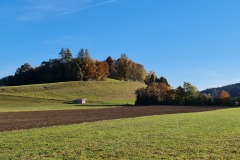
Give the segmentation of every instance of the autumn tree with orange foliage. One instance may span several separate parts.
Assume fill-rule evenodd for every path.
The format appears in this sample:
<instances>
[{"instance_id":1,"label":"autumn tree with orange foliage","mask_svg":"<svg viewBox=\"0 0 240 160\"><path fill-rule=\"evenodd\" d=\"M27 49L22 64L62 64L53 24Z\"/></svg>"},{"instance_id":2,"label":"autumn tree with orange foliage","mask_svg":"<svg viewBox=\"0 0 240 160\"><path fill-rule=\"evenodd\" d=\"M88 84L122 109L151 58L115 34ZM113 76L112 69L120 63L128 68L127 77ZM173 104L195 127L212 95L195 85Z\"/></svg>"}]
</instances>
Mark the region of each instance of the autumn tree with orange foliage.
<instances>
[{"instance_id":1,"label":"autumn tree with orange foliage","mask_svg":"<svg viewBox=\"0 0 240 160\"><path fill-rule=\"evenodd\" d=\"M109 74L109 68L108 63L104 61L102 62L96 61L96 73L97 77L96 75L96 80L106 80Z\"/></svg>"},{"instance_id":2,"label":"autumn tree with orange foliage","mask_svg":"<svg viewBox=\"0 0 240 160\"><path fill-rule=\"evenodd\" d=\"M193 85L188 82L184 82L184 86L180 86L175 89L173 89L168 85L164 83L152 82L154 83L151 83L145 88L138 89L136 92L136 100L135 104L138 105L170 105L191 106L234 106L236 100L233 98L231 98L229 93L224 91L219 92L219 97L215 98L210 95L204 94L199 93L197 88Z\"/></svg>"},{"instance_id":3,"label":"autumn tree with orange foliage","mask_svg":"<svg viewBox=\"0 0 240 160\"><path fill-rule=\"evenodd\" d=\"M112 57L109 56L106 60L107 63L109 67L109 77L111 78L120 80L125 81L144 81L146 77L146 71L143 66L144 65L138 64L129 59L126 54L122 54L120 58L116 60L113 60Z\"/></svg>"},{"instance_id":4,"label":"autumn tree with orange foliage","mask_svg":"<svg viewBox=\"0 0 240 160\"><path fill-rule=\"evenodd\" d=\"M227 92L223 90L221 91L220 92L218 98L222 99L229 98L230 98L230 94Z\"/></svg>"},{"instance_id":5,"label":"autumn tree with orange foliage","mask_svg":"<svg viewBox=\"0 0 240 160\"><path fill-rule=\"evenodd\" d=\"M95 77L96 73L96 69L97 69L96 65L94 61L92 61L88 63L87 67L87 71L85 75L85 78L83 79L88 80L93 80L97 77Z\"/></svg>"}]
</instances>

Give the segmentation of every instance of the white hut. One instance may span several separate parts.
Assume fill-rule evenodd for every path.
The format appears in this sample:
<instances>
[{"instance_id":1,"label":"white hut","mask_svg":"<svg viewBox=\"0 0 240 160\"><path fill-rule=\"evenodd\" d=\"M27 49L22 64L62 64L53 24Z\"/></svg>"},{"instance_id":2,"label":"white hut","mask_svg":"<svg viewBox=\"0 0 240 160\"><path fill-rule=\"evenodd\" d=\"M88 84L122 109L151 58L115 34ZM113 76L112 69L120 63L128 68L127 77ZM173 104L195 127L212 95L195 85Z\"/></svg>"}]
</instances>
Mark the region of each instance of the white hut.
<instances>
[{"instance_id":1,"label":"white hut","mask_svg":"<svg viewBox=\"0 0 240 160\"><path fill-rule=\"evenodd\" d=\"M80 99L75 99L73 102L76 104L86 104L86 98L78 98Z\"/></svg>"}]
</instances>

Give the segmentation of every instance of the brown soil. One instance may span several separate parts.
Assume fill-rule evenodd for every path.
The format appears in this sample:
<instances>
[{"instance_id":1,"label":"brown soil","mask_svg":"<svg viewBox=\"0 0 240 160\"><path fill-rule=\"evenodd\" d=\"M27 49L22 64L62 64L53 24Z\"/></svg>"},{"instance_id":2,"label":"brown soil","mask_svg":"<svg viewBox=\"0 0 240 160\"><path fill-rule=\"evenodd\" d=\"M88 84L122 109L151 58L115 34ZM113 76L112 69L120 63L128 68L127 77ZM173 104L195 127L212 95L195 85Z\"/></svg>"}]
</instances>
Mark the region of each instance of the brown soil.
<instances>
[{"instance_id":1,"label":"brown soil","mask_svg":"<svg viewBox=\"0 0 240 160\"><path fill-rule=\"evenodd\" d=\"M26 129L37 128L53 126L62 125L77 124L87 122L91 122L105 120L117 119L124 118L137 117L154 115L169 114L180 113L197 112L215 110L220 108L214 107L193 107L187 106L189 107L183 106L185 107L177 106L149 106L147 107L120 107L114 108L92 109L73 110L59 111L49 111L27 112L0 113L0 132L7 131L17 130L22 129Z\"/></svg>"}]
</instances>

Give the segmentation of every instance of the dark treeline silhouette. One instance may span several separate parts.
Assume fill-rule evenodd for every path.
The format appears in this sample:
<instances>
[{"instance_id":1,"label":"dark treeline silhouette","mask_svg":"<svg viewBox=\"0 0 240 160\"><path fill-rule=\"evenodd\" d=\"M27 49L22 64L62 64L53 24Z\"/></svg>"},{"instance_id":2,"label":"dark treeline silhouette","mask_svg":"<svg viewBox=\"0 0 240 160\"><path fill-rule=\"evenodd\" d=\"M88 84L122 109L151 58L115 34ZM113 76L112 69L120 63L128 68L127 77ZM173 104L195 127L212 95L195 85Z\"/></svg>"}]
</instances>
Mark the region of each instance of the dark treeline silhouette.
<instances>
[{"instance_id":1,"label":"dark treeline silhouette","mask_svg":"<svg viewBox=\"0 0 240 160\"><path fill-rule=\"evenodd\" d=\"M72 54L69 48L66 49L62 48L59 54L60 58L52 59L47 61L43 61L38 67L34 68L28 63L24 64L16 70L15 75L5 77L0 80L0 86L25 85L29 84L50 83L54 82L75 81L106 80L108 77L120 80L131 81L144 81L146 77L146 72L143 66L134 62L127 57L126 54L122 54L120 58L116 60L109 56L105 61L101 61L93 60L90 55L88 49L81 49L78 53L76 58L73 58Z\"/></svg>"},{"instance_id":2,"label":"dark treeline silhouette","mask_svg":"<svg viewBox=\"0 0 240 160\"><path fill-rule=\"evenodd\" d=\"M136 100L135 104L138 105L170 105L191 106L232 106L239 105L240 99L240 98L236 97L231 97L229 93L223 90L214 96L207 94L203 93L199 93L197 88L189 83L185 81L183 86L180 86L175 89L172 89L165 78L163 77L162 76L159 80L157 77L154 72L153 72L148 75L146 79L147 83L148 84L146 88L141 88L136 91Z\"/></svg>"}]
</instances>

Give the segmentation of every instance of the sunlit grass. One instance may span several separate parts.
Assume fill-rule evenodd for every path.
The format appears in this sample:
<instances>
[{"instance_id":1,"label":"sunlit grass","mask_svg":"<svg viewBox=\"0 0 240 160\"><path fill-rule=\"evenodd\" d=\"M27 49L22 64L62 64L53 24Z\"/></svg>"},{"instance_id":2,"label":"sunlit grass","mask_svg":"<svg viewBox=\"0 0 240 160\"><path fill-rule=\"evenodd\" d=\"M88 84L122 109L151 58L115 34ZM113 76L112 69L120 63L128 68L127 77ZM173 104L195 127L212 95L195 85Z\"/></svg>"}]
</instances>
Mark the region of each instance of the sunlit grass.
<instances>
[{"instance_id":1,"label":"sunlit grass","mask_svg":"<svg viewBox=\"0 0 240 160\"><path fill-rule=\"evenodd\" d=\"M80 109L90 109L102 107L108 107L106 106L99 106L101 105L96 106L90 105L92 106L88 106L73 104L65 104L64 101L58 100L41 99L35 98L26 98L22 97L8 96L0 95L0 112L9 112L28 111L37 111L56 110L61 110Z\"/></svg>"},{"instance_id":2,"label":"sunlit grass","mask_svg":"<svg viewBox=\"0 0 240 160\"><path fill-rule=\"evenodd\" d=\"M154 116L137 118L106 121L76 125L52 127L48 128L27 130L16 131L0 133L0 159L238 159L240 156L240 109L226 109L215 111L198 113L194 113Z\"/></svg>"},{"instance_id":3,"label":"sunlit grass","mask_svg":"<svg viewBox=\"0 0 240 160\"><path fill-rule=\"evenodd\" d=\"M137 89L145 86L145 84L138 82L125 82L114 80L109 79L106 81L99 81L77 82L66 82L46 84L30 85L23 86L5 87L0 87L0 95L6 95L26 97L45 99L50 99L54 100L67 101L73 100L77 98L87 98L89 104L103 104L128 103L133 104L135 100L135 92Z\"/></svg>"}]
</instances>

